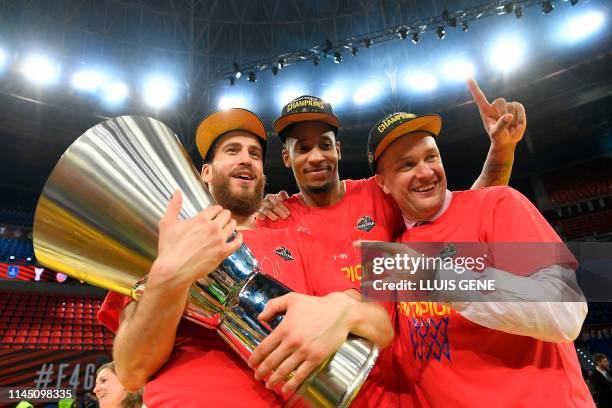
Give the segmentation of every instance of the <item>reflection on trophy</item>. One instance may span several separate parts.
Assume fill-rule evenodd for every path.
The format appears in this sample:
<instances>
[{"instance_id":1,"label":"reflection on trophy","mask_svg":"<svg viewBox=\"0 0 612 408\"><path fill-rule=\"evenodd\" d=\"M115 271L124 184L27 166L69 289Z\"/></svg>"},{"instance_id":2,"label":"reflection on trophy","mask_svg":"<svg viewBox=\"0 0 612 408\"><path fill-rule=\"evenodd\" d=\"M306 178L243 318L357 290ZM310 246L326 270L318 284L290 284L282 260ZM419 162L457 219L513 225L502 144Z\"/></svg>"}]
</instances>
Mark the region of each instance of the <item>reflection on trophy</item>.
<instances>
[{"instance_id":1,"label":"reflection on trophy","mask_svg":"<svg viewBox=\"0 0 612 408\"><path fill-rule=\"evenodd\" d=\"M125 116L106 121L90 129L75 141L63 155L46 182L37 207L34 223L34 248L38 261L45 266L91 284L137 298L146 288L146 276L157 254L158 224L173 192L179 189L184 194L180 218L186 219L196 215L214 202L206 187L174 133L165 125L153 118ZM243 359L248 359L255 348L271 331L256 318L269 300L287 293L291 290L260 271L257 262L247 247L243 246L229 257L203 281L194 283L190 290L190 300L184 315L187 319L216 330ZM345 407L350 405L377 359L378 348L362 338L350 336L338 351L312 373L289 400L289 405L312 407ZM274 329L283 317L279 315L270 326Z\"/></svg>"}]
</instances>

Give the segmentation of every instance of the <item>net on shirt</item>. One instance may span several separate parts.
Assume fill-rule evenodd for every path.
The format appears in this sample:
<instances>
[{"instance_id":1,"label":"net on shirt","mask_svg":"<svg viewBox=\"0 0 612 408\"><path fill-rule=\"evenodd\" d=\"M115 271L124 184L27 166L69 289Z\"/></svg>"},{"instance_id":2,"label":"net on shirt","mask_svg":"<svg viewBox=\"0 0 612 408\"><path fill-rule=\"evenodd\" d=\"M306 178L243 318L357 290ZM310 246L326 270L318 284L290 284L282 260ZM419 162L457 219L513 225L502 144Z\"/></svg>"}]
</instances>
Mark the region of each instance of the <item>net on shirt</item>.
<instances>
[{"instance_id":1,"label":"net on shirt","mask_svg":"<svg viewBox=\"0 0 612 408\"><path fill-rule=\"evenodd\" d=\"M421 360L429 360L434 357L438 362L444 357L449 361L451 360L450 345L448 337L448 327L449 317L437 318L420 318L412 318L412 324L408 324L410 331L410 339L412 344L413 358Z\"/></svg>"}]
</instances>

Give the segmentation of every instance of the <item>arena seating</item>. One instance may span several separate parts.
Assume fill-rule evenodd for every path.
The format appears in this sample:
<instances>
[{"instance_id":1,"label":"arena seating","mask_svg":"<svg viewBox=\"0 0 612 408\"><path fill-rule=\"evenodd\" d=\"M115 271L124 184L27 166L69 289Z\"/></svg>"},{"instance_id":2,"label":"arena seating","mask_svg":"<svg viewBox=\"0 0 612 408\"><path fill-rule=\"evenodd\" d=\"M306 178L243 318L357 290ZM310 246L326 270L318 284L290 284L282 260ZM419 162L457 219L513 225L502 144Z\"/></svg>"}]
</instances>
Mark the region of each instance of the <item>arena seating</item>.
<instances>
[{"instance_id":1,"label":"arena seating","mask_svg":"<svg viewBox=\"0 0 612 408\"><path fill-rule=\"evenodd\" d=\"M4 238L0 238L0 260L4 260L10 258L8 257L13 256L17 259L21 259L34 258L34 251L32 241L26 240L10 239Z\"/></svg>"},{"instance_id":2,"label":"arena seating","mask_svg":"<svg viewBox=\"0 0 612 408\"><path fill-rule=\"evenodd\" d=\"M26 210L18 208L12 207L4 208L0 208L0 222L9 224L25 226L32 226L33 222L34 212L31 210Z\"/></svg>"},{"instance_id":3,"label":"arena seating","mask_svg":"<svg viewBox=\"0 0 612 408\"><path fill-rule=\"evenodd\" d=\"M586 237L594 236L598 234L606 234L612 232L612 210L603 211L577 216L557 221L554 224L557 229L565 238L569 240Z\"/></svg>"},{"instance_id":4,"label":"arena seating","mask_svg":"<svg viewBox=\"0 0 612 408\"><path fill-rule=\"evenodd\" d=\"M28 293L0 292L0 309L2 313L0 317L0 348L50 349L111 350L113 334L97 321L96 315L101 305L102 300L79 297L56 296Z\"/></svg>"},{"instance_id":5,"label":"arena seating","mask_svg":"<svg viewBox=\"0 0 612 408\"><path fill-rule=\"evenodd\" d=\"M583 201L589 199L612 194L612 173L610 172L611 160L600 159L567 169L562 170L548 175L544 178L544 183L549 194L550 200L553 205L560 205Z\"/></svg>"}]
</instances>

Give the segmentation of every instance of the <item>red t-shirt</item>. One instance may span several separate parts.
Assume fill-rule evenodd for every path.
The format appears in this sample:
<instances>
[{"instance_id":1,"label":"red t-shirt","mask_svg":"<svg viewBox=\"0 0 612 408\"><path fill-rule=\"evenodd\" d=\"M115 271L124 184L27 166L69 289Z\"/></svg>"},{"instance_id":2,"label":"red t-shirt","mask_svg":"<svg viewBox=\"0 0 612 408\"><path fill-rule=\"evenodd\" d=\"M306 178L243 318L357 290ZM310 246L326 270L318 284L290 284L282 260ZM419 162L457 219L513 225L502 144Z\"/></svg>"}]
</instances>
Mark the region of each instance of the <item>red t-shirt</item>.
<instances>
[{"instance_id":1,"label":"red t-shirt","mask_svg":"<svg viewBox=\"0 0 612 408\"><path fill-rule=\"evenodd\" d=\"M573 343L552 343L490 329L465 319L445 303L398 303L398 331L394 347L396 351L401 403L405 406L458 407L593 407L593 401L583 380ZM520 193L508 187L494 187L471 191L455 192L448 210L431 223L404 231L401 242L433 242L524 243L528 242L547 243L561 242L558 236L533 205ZM575 260L568 251L560 256L521 257L512 264L506 256L494 256L491 266L522 275L528 275L539 269L555 263L573 264ZM518 262L518 271L512 268Z\"/></svg>"},{"instance_id":2,"label":"red t-shirt","mask_svg":"<svg viewBox=\"0 0 612 408\"><path fill-rule=\"evenodd\" d=\"M244 408L245 404L251 407L263 407L278 406L283 402L262 383L255 380L253 372L246 364L215 331L204 328L183 318L177 329L176 343L168 361L163 367L146 385L144 399L148 407L167 407L216 406ZM275 230L260 228L243 232L245 242L259 262L263 272L279 280L296 292L313 295L324 295L339 285L332 279L324 279L332 275L333 264L325 253L309 235L292 230ZM119 324L119 313L132 299L114 292L109 292L98 314L99 321L115 332ZM322 279L314 280L316 291L303 271L318 270ZM345 289L351 286L346 284Z\"/></svg>"},{"instance_id":3,"label":"red t-shirt","mask_svg":"<svg viewBox=\"0 0 612 408\"><path fill-rule=\"evenodd\" d=\"M319 243L334 254L338 274L347 278L359 289L362 275L361 268L360 251L353 246L353 242L359 240L368 240L389 242L402 230L403 224L401 212L391 197L385 194L372 178L357 180L345 180L346 191L343 197L335 204L323 207L308 207L298 193L283 202L288 208L291 214L286 220L271 221L266 219L258 222L258 226L273 228L292 228L312 234ZM351 407L368 407L372 406L393 407L397 406L396 381L393 368L393 349L389 347L382 351L376 364ZM395 321L395 309L392 303L384 304L392 320Z\"/></svg>"}]
</instances>

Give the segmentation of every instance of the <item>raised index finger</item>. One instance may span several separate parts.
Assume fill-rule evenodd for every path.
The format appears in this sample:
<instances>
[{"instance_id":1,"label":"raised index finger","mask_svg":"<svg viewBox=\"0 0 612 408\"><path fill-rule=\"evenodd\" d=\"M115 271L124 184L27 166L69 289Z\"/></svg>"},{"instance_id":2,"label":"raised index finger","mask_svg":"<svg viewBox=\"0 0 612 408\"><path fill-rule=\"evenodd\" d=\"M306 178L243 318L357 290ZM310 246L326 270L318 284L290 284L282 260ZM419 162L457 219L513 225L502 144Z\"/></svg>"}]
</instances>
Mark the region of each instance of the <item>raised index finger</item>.
<instances>
[{"instance_id":1,"label":"raised index finger","mask_svg":"<svg viewBox=\"0 0 612 408\"><path fill-rule=\"evenodd\" d=\"M486 97L476 82L473 78L467 78L467 84L470 91L474 100L481 110L487 110L491 107Z\"/></svg>"}]
</instances>

